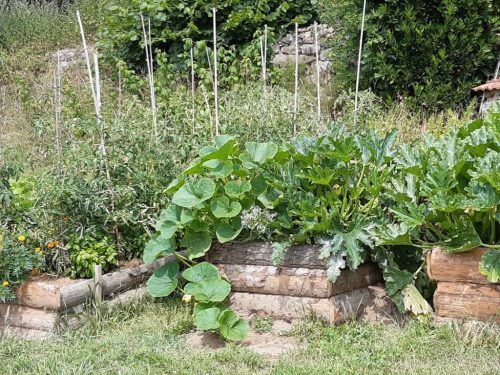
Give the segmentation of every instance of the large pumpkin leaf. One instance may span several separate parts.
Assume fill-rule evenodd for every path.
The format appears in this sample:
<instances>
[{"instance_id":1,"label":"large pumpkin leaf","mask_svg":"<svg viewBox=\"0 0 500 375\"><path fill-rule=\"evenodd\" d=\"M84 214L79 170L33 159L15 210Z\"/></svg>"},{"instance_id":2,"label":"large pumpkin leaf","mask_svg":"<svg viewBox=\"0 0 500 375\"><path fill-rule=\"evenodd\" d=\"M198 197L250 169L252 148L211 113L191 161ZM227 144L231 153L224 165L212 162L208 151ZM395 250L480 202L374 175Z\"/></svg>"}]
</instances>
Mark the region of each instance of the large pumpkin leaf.
<instances>
[{"instance_id":1,"label":"large pumpkin leaf","mask_svg":"<svg viewBox=\"0 0 500 375\"><path fill-rule=\"evenodd\" d=\"M227 195L232 198L238 198L242 196L246 193L251 191L252 187L250 182L246 181L236 180L238 181L231 181L227 183L224 187L224 190Z\"/></svg>"},{"instance_id":2,"label":"large pumpkin leaf","mask_svg":"<svg viewBox=\"0 0 500 375\"><path fill-rule=\"evenodd\" d=\"M265 143L247 142L245 146L246 151L240 155L240 159L244 162L244 166L248 168L253 168L253 163L259 164L263 164L269 160L273 159L278 151L278 147L273 143L269 142Z\"/></svg>"},{"instance_id":3,"label":"large pumpkin leaf","mask_svg":"<svg viewBox=\"0 0 500 375\"><path fill-rule=\"evenodd\" d=\"M248 325L246 321L238 317L235 312L229 309L226 309L219 315L218 322L220 326L220 331L223 337L229 340L236 341L244 340L248 334Z\"/></svg>"},{"instance_id":4,"label":"large pumpkin leaf","mask_svg":"<svg viewBox=\"0 0 500 375\"><path fill-rule=\"evenodd\" d=\"M195 283L194 287L189 289L191 293L188 294L193 294L197 301L202 302L221 302L225 300L230 293L231 289L231 285L226 281L217 277L215 278L205 279L199 283Z\"/></svg>"},{"instance_id":5,"label":"large pumpkin leaf","mask_svg":"<svg viewBox=\"0 0 500 375\"><path fill-rule=\"evenodd\" d=\"M209 232L196 232L190 229L188 229L185 233L180 243L182 246L187 248L189 258L192 259L198 258L202 256L210 249L212 242L212 238Z\"/></svg>"},{"instance_id":6,"label":"large pumpkin leaf","mask_svg":"<svg viewBox=\"0 0 500 375\"><path fill-rule=\"evenodd\" d=\"M483 255L480 262L480 270L481 274L486 275L489 282L496 283L500 282L500 249L492 249Z\"/></svg>"},{"instance_id":7,"label":"large pumpkin leaf","mask_svg":"<svg viewBox=\"0 0 500 375\"><path fill-rule=\"evenodd\" d=\"M224 196L217 198L211 202L211 210L216 218L231 218L237 216L241 212L242 208L241 204L235 201L231 202L228 197Z\"/></svg>"},{"instance_id":8,"label":"large pumpkin leaf","mask_svg":"<svg viewBox=\"0 0 500 375\"><path fill-rule=\"evenodd\" d=\"M191 267L187 269L183 272L183 278L188 281L195 283L199 283L207 279L220 278L219 271L217 267L211 264L206 262L202 262Z\"/></svg>"},{"instance_id":9,"label":"large pumpkin leaf","mask_svg":"<svg viewBox=\"0 0 500 375\"><path fill-rule=\"evenodd\" d=\"M241 233L242 229L241 221L239 217L236 217L228 223L226 222L220 221L216 223L215 228L217 238L220 243L228 242L233 240Z\"/></svg>"},{"instance_id":10,"label":"large pumpkin leaf","mask_svg":"<svg viewBox=\"0 0 500 375\"><path fill-rule=\"evenodd\" d=\"M178 284L177 276L179 271L179 264L175 262L169 262L156 270L153 274L148 281L147 286L149 293L154 297L165 297L171 294L176 288Z\"/></svg>"},{"instance_id":11,"label":"large pumpkin leaf","mask_svg":"<svg viewBox=\"0 0 500 375\"><path fill-rule=\"evenodd\" d=\"M217 307L211 307L198 311L194 315L194 322L197 328L204 330L214 330L220 327L218 320L220 313L220 309Z\"/></svg>"},{"instance_id":12,"label":"large pumpkin leaf","mask_svg":"<svg viewBox=\"0 0 500 375\"><path fill-rule=\"evenodd\" d=\"M144 251L143 259L146 264L152 263L161 253L170 254L174 253L176 249L176 242L175 238L165 238L160 235L155 238L151 239L146 245Z\"/></svg>"},{"instance_id":13,"label":"large pumpkin leaf","mask_svg":"<svg viewBox=\"0 0 500 375\"><path fill-rule=\"evenodd\" d=\"M216 186L213 180L209 178L201 178L200 180L193 182L189 182L183 185L174 195L171 201L178 206L188 208L192 208L209 199L213 196Z\"/></svg>"}]
</instances>

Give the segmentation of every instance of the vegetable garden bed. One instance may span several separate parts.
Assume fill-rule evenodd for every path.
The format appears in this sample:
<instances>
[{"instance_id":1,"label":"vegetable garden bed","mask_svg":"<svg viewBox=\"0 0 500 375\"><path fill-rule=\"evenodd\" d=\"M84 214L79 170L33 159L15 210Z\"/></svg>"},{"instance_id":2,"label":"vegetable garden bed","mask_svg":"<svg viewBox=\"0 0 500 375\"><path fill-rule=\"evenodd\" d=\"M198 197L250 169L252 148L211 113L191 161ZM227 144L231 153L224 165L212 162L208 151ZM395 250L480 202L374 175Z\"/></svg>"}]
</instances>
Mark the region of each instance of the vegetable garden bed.
<instances>
[{"instance_id":1,"label":"vegetable garden bed","mask_svg":"<svg viewBox=\"0 0 500 375\"><path fill-rule=\"evenodd\" d=\"M489 249L479 248L463 253L447 253L437 247L427 254L427 271L430 278L436 280L438 285L434 297L435 316L439 318L468 319L500 323L500 284L489 282L486 276L480 273L480 260Z\"/></svg>"},{"instance_id":2,"label":"vegetable garden bed","mask_svg":"<svg viewBox=\"0 0 500 375\"><path fill-rule=\"evenodd\" d=\"M225 244L215 244L207 254L207 260L218 267L222 276L226 277L231 283L233 292L230 298L231 308L245 315L255 314L290 320L299 318L304 315L313 314L331 323L336 323L361 314L367 305L372 304L373 296L368 287L382 281L382 275L377 265L370 263L364 263L355 271L343 270L335 283L330 282L327 275L327 266L319 259L320 247L308 245L294 246L289 249L279 267L273 266L272 257L274 250L271 243L257 242L242 243L234 242Z\"/></svg>"},{"instance_id":3,"label":"vegetable garden bed","mask_svg":"<svg viewBox=\"0 0 500 375\"><path fill-rule=\"evenodd\" d=\"M96 294L97 284L91 279L72 280L68 278L62 278L46 275L34 276L17 290L17 298L15 302L0 304L0 334L8 332L26 337L45 337L55 332L61 327L76 322L75 318L78 312L81 312L84 304L91 301ZM103 275L100 281L100 290L102 290L102 298L115 298L122 293L139 286L157 269L169 261L173 257L158 258L153 264L125 268Z\"/></svg>"}]
</instances>

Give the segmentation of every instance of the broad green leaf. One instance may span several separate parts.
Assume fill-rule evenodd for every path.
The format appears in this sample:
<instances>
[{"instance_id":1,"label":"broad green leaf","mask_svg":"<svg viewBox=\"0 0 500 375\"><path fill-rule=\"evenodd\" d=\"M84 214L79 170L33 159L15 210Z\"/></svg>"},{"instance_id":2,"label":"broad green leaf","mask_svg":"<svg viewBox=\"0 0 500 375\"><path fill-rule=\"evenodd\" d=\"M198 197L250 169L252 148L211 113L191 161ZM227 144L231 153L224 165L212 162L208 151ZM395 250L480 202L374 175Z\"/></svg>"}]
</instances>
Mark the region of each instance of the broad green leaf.
<instances>
[{"instance_id":1,"label":"broad green leaf","mask_svg":"<svg viewBox=\"0 0 500 375\"><path fill-rule=\"evenodd\" d=\"M252 168L251 162L252 163L262 164L269 160L273 159L278 151L278 147L273 143L265 143L247 142L245 145L246 152L245 152L240 155L240 159L250 168Z\"/></svg>"},{"instance_id":2,"label":"broad green leaf","mask_svg":"<svg viewBox=\"0 0 500 375\"><path fill-rule=\"evenodd\" d=\"M281 201L283 197L283 192L277 190L273 188L272 188L267 191L263 193L258 196L258 199L266 208L271 209L275 208Z\"/></svg>"},{"instance_id":3,"label":"broad green leaf","mask_svg":"<svg viewBox=\"0 0 500 375\"><path fill-rule=\"evenodd\" d=\"M334 175L335 171L332 168L314 167L313 168L304 172L305 173L298 174L298 177L304 178L308 180L313 184L322 185L329 185Z\"/></svg>"},{"instance_id":4,"label":"broad green leaf","mask_svg":"<svg viewBox=\"0 0 500 375\"><path fill-rule=\"evenodd\" d=\"M156 224L156 229L161 232L161 236L164 238L169 238L173 237L176 232L181 226L186 224L190 222L194 219L192 212L189 210L178 206L174 204L172 204L161 212L160 216Z\"/></svg>"},{"instance_id":5,"label":"broad green leaf","mask_svg":"<svg viewBox=\"0 0 500 375\"><path fill-rule=\"evenodd\" d=\"M175 262L170 262L157 269L153 274L148 281L147 286L149 293L154 297L165 297L171 294L176 288L178 284L177 276L179 271L179 264Z\"/></svg>"},{"instance_id":6,"label":"broad green leaf","mask_svg":"<svg viewBox=\"0 0 500 375\"><path fill-rule=\"evenodd\" d=\"M211 210L216 218L231 218L237 216L241 212L242 208L241 204L235 201L231 202L228 197L224 196L217 198L211 202Z\"/></svg>"},{"instance_id":7,"label":"broad green leaf","mask_svg":"<svg viewBox=\"0 0 500 375\"><path fill-rule=\"evenodd\" d=\"M231 198L238 198L242 196L246 193L251 191L252 187L250 182L246 181L236 180L238 181L231 181L227 183L224 187L224 190L226 194L227 195Z\"/></svg>"},{"instance_id":8,"label":"broad green leaf","mask_svg":"<svg viewBox=\"0 0 500 375\"><path fill-rule=\"evenodd\" d=\"M480 262L480 270L481 274L487 276L488 281L492 283L500 283L500 249L492 249L483 255Z\"/></svg>"},{"instance_id":9,"label":"broad green leaf","mask_svg":"<svg viewBox=\"0 0 500 375\"><path fill-rule=\"evenodd\" d=\"M252 193L256 196L257 196L265 192L267 188L267 184L265 179L260 173L259 175L251 179Z\"/></svg>"},{"instance_id":10,"label":"broad green leaf","mask_svg":"<svg viewBox=\"0 0 500 375\"><path fill-rule=\"evenodd\" d=\"M192 208L209 199L213 196L216 186L214 181L208 178L203 178L199 180L194 182L188 182L179 189L174 195L171 201L178 206L189 208Z\"/></svg>"},{"instance_id":11,"label":"broad green leaf","mask_svg":"<svg viewBox=\"0 0 500 375\"><path fill-rule=\"evenodd\" d=\"M460 222L456 223L455 232L450 234L448 239L439 243L439 246L444 250L448 252L454 253L463 252L479 247L482 243L481 239L477 233L472 223L468 219L464 219Z\"/></svg>"},{"instance_id":12,"label":"broad green leaf","mask_svg":"<svg viewBox=\"0 0 500 375\"><path fill-rule=\"evenodd\" d=\"M175 252L176 248L176 242L175 238L164 238L161 236L152 239L146 244L144 252L143 259L146 264L150 264L162 253L171 254Z\"/></svg>"},{"instance_id":13,"label":"broad green leaf","mask_svg":"<svg viewBox=\"0 0 500 375\"><path fill-rule=\"evenodd\" d=\"M227 309L219 315L218 322L220 326L220 331L223 337L229 340L235 341L239 341L243 340L247 337L248 333L248 325L246 321L238 317L235 312L229 309Z\"/></svg>"},{"instance_id":14,"label":"broad green leaf","mask_svg":"<svg viewBox=\"0 0 500 375\"><path fill-rule=\"evenodd\" d=\"M191 290L197 301L202 302L222 302L227 298L231 291L231 285L226 281L219 278L213 278L207 279L199 283L196 283L197 286Z\"/></svg>"},{"instance_id":15,"label":"broad green leaf","mask_svg":"<svg viewBox=\"0 0 500 375\"><path fill-rule=\"evenodd\" d=\"M172 194L170 193L175 193L185 182L185 177L182 175L173 180L168 186L165 191L167 193Z\"/></svg>"},{"instance_id":16,"label":"broad green leaf","mask_svg":"<svg viewBox=\"0 0 500 375\"><path fill-rule=\"evenodd\" d=\"M181 246L187 248L189 258L192 259L198 258L202 256L210 249L212 242L212 238L209 232L196 232L190 229L188 229L185 233L180 243Z\"/></svg>"},{"instance_id":17,"label":"broad green leaf","mask_svg":"<svg viewBox=\"0 0 500 375\"><path fill-rule=\"evenodd\" d=\"M393 266L387 266L384 271L384 278L386 286L387 295L391 296L395 295L397 292L402 290L413 283L413 274L407 271L397 268Z\"/></svg>"},{"instance_id":18,"label":"broad green leaf","mask_svg":"<svg viewBox=\"0 0 500 375\"><path fill-rule=\"evenodd\" d=\"M284 260L286 253L292 244L288 241L283 241L285 242L273 242L272 245L273 250L272 257L272 262L274 266L279 266Z\"/></svg>"},{"instance_id":19,"label":"broad green leaf","mask_svg":"<svg viewBox=\"0 0 500 375\"><path fill-rule=\"evenodd\" d=\"M203 330L214 330L219 328L220 326L218 322L219 315L220 313L220 309L216 307L211 307L197 312L194 316L194 322L197 328Z\"/></svg>"},{"instance_id":20,"label":"broad green leaf","mask_svg":"<svg viewBox=\"0 0 500 375\"><path fill-rule=\"evenodd\" d=\"M390 212L394 213L397 219L403 223L409 228L417 227L424 224L426 217L424 212L426 208L424 204L419 206L413 203L409 203L405 206L405 210L398 207L390 208Z\"/></svg>"},{"instance_id":21,"label":"broad green leaf","mask_svg":"<svg viewBox=\"0 0 500 375\"><path fill-rule=\"evenodd\" d=\"M234 137L226 135L221 135L215 137L214 141L215 145L207 146L203 147L200 151L199 154L203 161L212 160L214 159L223 160L227 159L232 152L235 144L235 140Z\"/></svg>"},{"instance_id":22,"label":"broad green leaf","mask_svg":"<svg viewBox=\"0 0 500 375\"><path fill-rule=\"evenodd\" d=\"M231 241L238 237L242 230L241 219L238 217L232 220L228 223L221 221L216 223L215 226L216 236L219 242L223 243Z\"/></svg>"},{"instance_id":23,"label":"broad green leaf","mask_svg":"<svg viewBox=\"0 0 500 375\"><path fill-rule=\"evenodd\" d=\"M185 270L183 273L183 278L190 282L199 283L207 279L216 278L220 278L219 271L217 267L211 264L206 262L202 262Z\"/></svg>"}]
</instances>

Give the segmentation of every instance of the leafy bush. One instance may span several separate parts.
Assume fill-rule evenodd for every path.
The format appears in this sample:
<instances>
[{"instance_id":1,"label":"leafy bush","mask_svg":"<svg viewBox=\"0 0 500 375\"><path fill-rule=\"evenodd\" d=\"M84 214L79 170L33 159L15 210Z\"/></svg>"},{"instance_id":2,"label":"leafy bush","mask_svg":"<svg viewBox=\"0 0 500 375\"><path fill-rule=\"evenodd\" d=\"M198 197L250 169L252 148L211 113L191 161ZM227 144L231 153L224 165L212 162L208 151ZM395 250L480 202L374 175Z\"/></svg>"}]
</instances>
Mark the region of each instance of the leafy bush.
<instances>
[{"instance_id":1,"label":"leafy bush","mask_svg":"<svg viewBox=\"0 0 500 375\"><path fill-rule=\"evenodd\" d=\"M16 239L11 233L0 231L0 304L15 299L15 291L29 276L34 270L43 268L44 260L41 247L37 247L36 243L22 234L18 235Z\"/></svg>"},{"instance_id":2,"label":"leafy bush","mask_svg":"<svg viewBox=\"0 0 500 375\"><path fill-rule=\"evenodd\" d=\"M130 66L144 66L143 38L140 14L151 19L151 27L153 48L166 54L159 54L160 66L170 65L169 71L177 73L187 70L189 58L189 47L194 46L196 65L199 75L207 77L208 62L206 58L206 46L211 45L212 35L212 7L217 6L218 39L222 84L225 77L243 75L246 69L253 69L260 61L258 39L266 23L270 26L272 34L281 32L296 21L307 24L317 16L314 1L302 0L293 2L273 0L255 2L246 0L237 2L226 0L220 1L215 4L211 1L156 1L128 0L117 4L112 4L108 10L105 25L100 43L115 59L124 61Z\"/></svg>"},{"instance_id":3,"label":"leafy bush","mask_svg":"<svg viewBox=\"0 0 500 375\"><path fill-rule=\"evenodd\" d=\"M405 1L385 0L368 1L366 28L366 37L363 57L362 84L365 88L370 87L379 96L394 99L403 98L413 104L421 105L431 110L452 108L466 103L471 88L486 79L493 73L500 50L497 34L500 30L500 9L494 0ZM338 72L337 78L347 87L353 86L363 2L348 0L322 0L320 4L322 20L337 28L332 42L333 48L334 69Z\"/></svg>"},{"instance_id":4,"label":"leafy bush","mask_svg":"<svg viewBox=\"0 0 500 375\"><path fill-rule=\"evenodd\" d=\"M107 272L112 266L116 266L118 263L116 258L117 254L116 247L109 238L105 238L99 241L89 236L81 238L73 235L70 239L67 245L71 263L70 274L72 278L91 278L94 273L94 269L95 265L101 265L103 272Z\"/></svg>"}]
</instances>

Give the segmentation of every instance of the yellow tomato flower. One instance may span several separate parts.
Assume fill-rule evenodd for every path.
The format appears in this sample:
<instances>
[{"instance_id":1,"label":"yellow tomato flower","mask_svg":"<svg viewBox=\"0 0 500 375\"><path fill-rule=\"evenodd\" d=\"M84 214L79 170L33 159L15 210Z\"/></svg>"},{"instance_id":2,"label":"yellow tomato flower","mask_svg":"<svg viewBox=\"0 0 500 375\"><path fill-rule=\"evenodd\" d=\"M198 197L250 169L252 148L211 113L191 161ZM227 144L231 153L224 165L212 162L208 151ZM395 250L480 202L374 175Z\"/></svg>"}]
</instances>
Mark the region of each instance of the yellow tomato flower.
<instances>
[{"instance_id":1,"label":"yellow tomato flower","mask_svg":"<svg viewBox=\"0 0 500 375\"><path fill-rule=\"evenodd\" d=\"M186 303L190 303L192 299L192 295L188 294L184 294L183 298L182 296L182 301Z\"/></svg>"},{"instance_id":2,"label":"yellow tomato flower","mask_svg":"<svg viewBox=\"0 0 500 375\"><path fill-rule=\"evenodd\" d=\"M18 235L18 240L22 242L26 240L26 237L24 235L20 235L19 237Z\"/></svg>"},{"instance_id":3,"label":"yellow tomato flower","mask_svg":"<svg viewBox=\"0 0 500 375\"><path fill-rule=\"evenodd\" d=\"M49 242L47 245L48 248L54 248L56 245L56 243L54 242Z\"/></svg>"},{"instance_id":4,"label":"yellow tomato flower","mask_svg":"<svg viewBox=\"0 0 500 375\"><path fill-rule=\"evenodd\" d=\"M40 253L42 251L40 247L38 247L33 250L37 253Z\"/></svg>"},{"instance_id":5,"label":"yellow tomato flower","mask_svg":"<svg viewBox=\"0 0 500 375\"><path fill-rule=\"evenodd\" d=\"M2 286L4 287L8 287L10 283L7 281L3 281Z\"/></svg>"}]
</instances>

